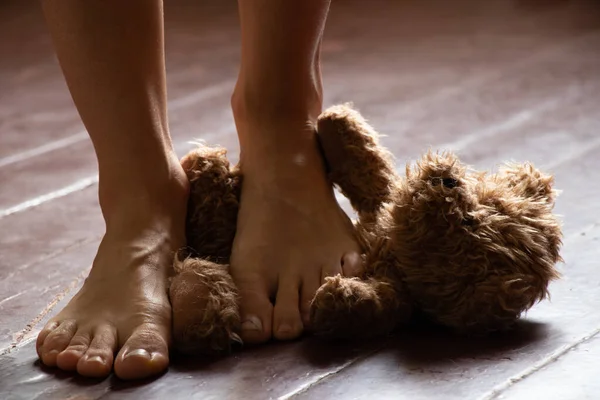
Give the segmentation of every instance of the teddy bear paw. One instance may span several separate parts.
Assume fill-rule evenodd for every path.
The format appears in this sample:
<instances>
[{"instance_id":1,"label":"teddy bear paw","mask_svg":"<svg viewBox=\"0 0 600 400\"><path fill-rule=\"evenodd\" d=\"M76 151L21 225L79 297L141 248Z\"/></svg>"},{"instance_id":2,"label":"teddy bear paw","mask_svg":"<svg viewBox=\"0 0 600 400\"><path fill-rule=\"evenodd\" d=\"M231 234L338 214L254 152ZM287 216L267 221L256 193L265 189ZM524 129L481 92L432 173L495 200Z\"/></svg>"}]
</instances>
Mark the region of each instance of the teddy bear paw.
<instances>
[{"instance_id":1,"label":"teddy bear paw","mask_svg":"<svg viewBox=\"0 0 600 400\"><path fill-rule=\"evenodd\" d=\"M377 336L388 333L393 329L396 321L393 315L388 315L391 310L386 301L380 294L381 286L386 284L377 282L360 280L359 278L346 278L338 276L326 278L325 282L318 290L311 304L311 327L316 334L341 338Z\"/></svg>"}]
</instances>

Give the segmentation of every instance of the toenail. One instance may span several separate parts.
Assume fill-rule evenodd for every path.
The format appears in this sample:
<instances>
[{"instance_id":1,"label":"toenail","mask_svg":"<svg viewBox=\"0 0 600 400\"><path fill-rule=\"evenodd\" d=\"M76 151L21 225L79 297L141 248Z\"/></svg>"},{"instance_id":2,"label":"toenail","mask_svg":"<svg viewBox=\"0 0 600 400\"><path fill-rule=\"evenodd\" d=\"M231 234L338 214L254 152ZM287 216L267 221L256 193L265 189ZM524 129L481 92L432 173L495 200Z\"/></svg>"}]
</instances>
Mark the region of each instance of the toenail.
<instances>
[{"instance_id":1,"label":"toenail","mask_svg":"<svg viewBox=\"0 0 600 400\"><path fill-rule=\"evenodd\" d=\"M361 256L357 253L348 253L343 256L341 261L342 271L344 276L349 277L355 276L360 273L362 264L362 260Z\"/></svg>"},{"instance_id":2,"label":"toenail","mask_svg":"<svg viewBox=\"0 0 600 400\"><path fill-rule=\"evenodd\" d=\"M286 324L281 324L278 329L278 333L285 334L290 333L292 332L292 328L290 325Z\"/></svg>"},{"instance_id":3,"label":"toenail","mask_svg":"<svg viewBox=\"0 0 600 400\"><path fill-rule=\"evenodd\" d=\"M104 361L102 357L98 356L95 356L87 358L86 362L90 362L104 364Z\"/></svg>"},{"instance_id":4,"label":"toenail","mask_svg":"<svg viewBox=\"0 0 600 400\"><path fill-rule=\"evenodd\" d=\"M45 352L42 357L43 361L47 363L52 363L56 362L59 351L55 350L50 350L52 351Z\"/></svg>"},{"instance_id":5,"label":"toenail","mask_svg":"<svg viewBox=\"0 0 600 400\"><path fill-rule=\"evenodd\" d=\"M249 316L242 324L242 329L245 330L255 330L262 331L262 323L260 319L258 317L254 316Z\"/></svg>"},{"instance_id":6,"label":"toenail","mask_svg":"<svg viewBox=\"0 0 600 400\"><path fill-rule=\"evenodd\" d=\"M124 358L126 358L132 356L137 356L149 359L151 359L151 356L149 352L143 349L137 349L126 353L124 356Z\"/></svg>"},{"instance_id":7,"label":"toenail","mask_svg":"<svg viewBox=\"0 0 600 400\"><path fill-rule=\"evenodd\" d=\"M56 329L59 325L59 323L57 322L53 322L49 324L46 327L47 330L52 330Z\"/></svg>"}]
</instances>

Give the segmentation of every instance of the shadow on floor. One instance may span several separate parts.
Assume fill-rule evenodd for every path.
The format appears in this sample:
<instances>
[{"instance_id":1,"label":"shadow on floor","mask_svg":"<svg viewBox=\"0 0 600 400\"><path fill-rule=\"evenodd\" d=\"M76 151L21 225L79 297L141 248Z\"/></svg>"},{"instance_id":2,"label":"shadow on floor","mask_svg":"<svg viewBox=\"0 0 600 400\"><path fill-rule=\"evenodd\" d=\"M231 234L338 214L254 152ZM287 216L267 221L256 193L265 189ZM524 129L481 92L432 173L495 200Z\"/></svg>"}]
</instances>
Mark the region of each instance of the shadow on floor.
<instances>
[{"instance_id":1,"label":"shadow on floor","mask_svg":"<svg viewBox=\"0 0 600 400\"><path fill-rule=\"evenodd\" d=\"M523 320L518 322L512 330L506 332L493 334L486 337L470 337L460 336L438 328L424 325L412 326L385 339L374 339L368 342L353 343L361 349L356 355L378 352L390 352L396 354L400 362L415 366L429 366L449 362L455 363L465 359L473 360L510 359L509 355L518 350L535 344L542 341L549 336L549 329L546 324ZM339 364L342 359L347 358L347 354L352 342L328 342L313 338L308 338L303 341L304 347L303 355L313 364L320 367Z\"/></svg>"}]
</instances>

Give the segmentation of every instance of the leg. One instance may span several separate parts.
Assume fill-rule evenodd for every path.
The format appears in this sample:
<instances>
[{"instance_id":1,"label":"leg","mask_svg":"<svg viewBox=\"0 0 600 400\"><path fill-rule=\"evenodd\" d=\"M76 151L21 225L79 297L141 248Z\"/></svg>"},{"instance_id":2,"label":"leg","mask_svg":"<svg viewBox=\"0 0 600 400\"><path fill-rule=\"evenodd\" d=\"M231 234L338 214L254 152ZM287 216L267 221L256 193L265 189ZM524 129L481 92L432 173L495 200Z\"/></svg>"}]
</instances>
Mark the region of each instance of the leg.
<instances>
[{"instance_id":1,"label":"leg","mask_svg":"<svg viewBox=\"0 0 600 400\"><path fill-rule=\"evenodd\" d=\"M211 259L212 261L229 263L233 241L235 236L242 179L238 167L231 168L225 149L200 145L182 158L181 163L190 183L190 196L188 204L186 223L186 237L190 248L194 250L194 256Z\"/></svg>"},{"instance_id":2,"label":"leg","mask_svg":"<svg viewBox=\"0 0 600 400\"><path fill-rule=\"evenodd\" d=\"M99 201L106 224L106 231L88 278L82 288L71 301L40 333L37 343L38 354L45 364L67 370L76 370L85 376L106 376L114 368L117 375L125 379L146 377L163 371L168 366L168 345L170 341L171 312L167 295L167 275L173 259L173 252L184 244L184 225L188 188L187 179L173 151L167 125L165 75L163 40L162 2L158 0L86 0L43 0L43 7L61 66L74 101L93 142L98 160L100 178Z\"/></svg>"},{"instance_id":3,"label":"leg","mask_svg":"<svg viewBox=\"0 0 600 400\"><path fill-rule=\"evenodd\" d=\"M319 56L321 39L330 0L281 1L277 0L239 0L242 37L242 56L240 72L232 103L241 149L241 168L244 178L237 230L232 253L231 271L241 295L242 339L247 343L259 343L274 337L278 339L291 339L299 336L310 317L310 302L325 277L335 275L356 265L358 247L354 239L351 222L338 205L330 182L326 179L324 166L313 127L321 111L322 95Z\"/></svg>"}]
</instances>

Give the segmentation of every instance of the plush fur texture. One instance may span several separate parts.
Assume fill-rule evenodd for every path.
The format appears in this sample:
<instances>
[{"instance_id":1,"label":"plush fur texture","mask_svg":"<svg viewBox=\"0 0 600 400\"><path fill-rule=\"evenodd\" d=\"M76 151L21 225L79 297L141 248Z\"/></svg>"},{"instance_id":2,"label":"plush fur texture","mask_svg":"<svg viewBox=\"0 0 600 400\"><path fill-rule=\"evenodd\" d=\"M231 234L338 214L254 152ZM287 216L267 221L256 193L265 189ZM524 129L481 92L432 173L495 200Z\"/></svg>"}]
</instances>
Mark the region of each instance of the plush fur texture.
<instances>
[{"instance_id":1,"label":"plush fur texture","mask_svg":"<svg viewBox=\"0 0 600 400\"><path fill-rule=\"evenodd\" d=\"M238 335L241 323L239 313L237 290L229 273L229 260L237 222L237 216L242 178L237 167L231 167L226 157L226 150L221 148L210 148L199 143L197 148L186 155L181 162L190 182L190 194L186 224L188 248L181 250L176 257L174 264L175 275L170 284L170 296L173 312L173 336L175 348L184 353L216 353L230 350L231 344L241 341Z\"/></svg>"},{"instance_id":2,"label":"plush fur texture","mask_svg":"<svg viewBox=\"0 0 600 400\"><path fill-rule=\"evenodd\" d=\"M359 216L355 229L363 250L364 265L360 277L327 277L313 299L311 309L311 330L330 337L366 337L384 335L407 322L416 314L461 333L480 334L507 329L537 302L547 297L549 283L559 277L554 265L559 262L562 234L559 221L552 211L556 194L552 176L542 173L530 164L508 164L495 174L472 171L450 152L424 154L416 163L407 166L403 177L397 173L391 154L380 145L377 133L356 110L346 104L327 109L319 118L317 128L331 180L350 201ZM175 264L177 274L171 284L171 299L174 310L174 335L177 348L187 352L211 352L227 350L238 338L240 321L236 288L228 273L229 256L234 235L241 180L238 169L229 165L224 150L200 146L186 157L183 164L192 185L188 224L189 250L180 255Z\"/></svg>"}]
</instances>

